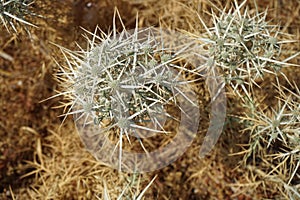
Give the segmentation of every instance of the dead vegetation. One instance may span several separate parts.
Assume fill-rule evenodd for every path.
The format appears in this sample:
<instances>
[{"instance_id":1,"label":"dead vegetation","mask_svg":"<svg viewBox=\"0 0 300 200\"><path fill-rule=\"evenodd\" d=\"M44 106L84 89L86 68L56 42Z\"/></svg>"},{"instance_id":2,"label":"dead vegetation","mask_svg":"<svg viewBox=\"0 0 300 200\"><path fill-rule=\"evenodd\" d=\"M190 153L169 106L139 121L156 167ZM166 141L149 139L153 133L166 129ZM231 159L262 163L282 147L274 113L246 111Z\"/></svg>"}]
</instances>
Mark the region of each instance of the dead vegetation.
<instances>
[{"instance_id":1,"label":"dead vegetation","mask_svg":"<svg viewBox=\"0 0 300 200\"><path fill-rule=\"evenodd\" d=\"M290 199L288 182L295 186L294 190L300 191L300 167L288 157L279 157L288 150L281 143L275 142L271 148L266 148L268 142L261 142L258 153L245 158L252 136L245 130L245 124L239 122L245 111L236 95L228 88L228 115L223 133L210 155L202 159L198 158L199 148L206 130L208 121L208 112L204 106L210 99L202 99L203 119L197 138L181 158L163 169L144 174L122 174L95 160L84 148L75 129L73 120L70 116L61 126L63 118L58 116L64 112L62 108L52 108L60 105L61 97L42 101L52 96L60 89L53 75L58 70L55 61L63 63L59 49L53 43L75 50L78 48L76 42L81 46L85 45L79 25L91 31L97 23L106 33L111 27L113 9L117 6L126 26L130 28L134 28L136 12L138 12L140 27L155 26L160 25L192 34L199 35L205 31L196 13L209 25L213 24L210 16L211 10L217 11L213 4L220 8L230 7L232 0L214 0L210 2L202 0L189 1L185 0L130 0L100 1L80 1L67 0L43 1L37 0L34 4L33 10L42 16L28 19L39 28L29 27L30 37L23 29L17 34L9 34L4 30L0 32L0 191L0 199L104 199L104 190L108 192L111 198L115 199L126 189L124 197L130 198L143 190L156 174L158 176L146 193L145 199L252 199ZM286 35L291 39L300 40L300 1L263 0L257 1L259 10L269 8L268 17L275 24L281 24L281 31L292 35ZM286 97L275 92L276 87L271 84L276 82L274 77L268 76L261 84L263 90L256 90L260 108L276 104L273 96ZM299 75L300 67L290 67L283 70L290 82L299 87L300 83ZM283 56L288 56L300 51L300 42L295 42L285 47ZM296 93L296 89L282 79L281 84ZM299 55L289 62L300 64ZM254 1L250 0L246 2L250 8L254 8Z\"/></svg>"}]
</instances>

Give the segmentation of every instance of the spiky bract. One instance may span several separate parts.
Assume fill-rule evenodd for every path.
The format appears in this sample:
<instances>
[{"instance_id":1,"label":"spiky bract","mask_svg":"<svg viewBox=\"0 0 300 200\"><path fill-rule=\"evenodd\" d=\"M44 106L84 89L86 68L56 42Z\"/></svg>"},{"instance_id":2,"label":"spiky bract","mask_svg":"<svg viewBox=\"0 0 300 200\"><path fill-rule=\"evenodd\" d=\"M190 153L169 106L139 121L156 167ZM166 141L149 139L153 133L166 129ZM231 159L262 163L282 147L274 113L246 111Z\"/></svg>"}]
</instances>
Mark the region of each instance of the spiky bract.
<instances>
[{"instance_id":1,"label":"spiky bract","mask_svg":"<svg viewBox=\"0 0 300 200\"><path fill-rule=\"evenodd\" d=\"M280 59L282 44L293 41L285 40L281 41L280 36L285 35L280 32L280 27L276 25L271 25L267 20L267 10L259 14L257 8L254 14L250 13L246 7L243 11L243 6L246 2L239 4L235 1L234 4L235 6L228 11L224 10L223 11L219 10L220 14L218 15L212 13L214 27L208 28L205 26L209 37L206 41L208 45L210 59L208 64L214 64L219 68L220 68L225 78L239 96L244 98L245 95L250 100L252 100L252 96L253 86L258 86L257 80L262 80L266 74L277 74L284 65L288 65L289 58L280 62ZM242 93L238 90L242 88Z\"/></svg>"},{"instance_id":2,"label":"spiky bract","mask_svg":"<svg viewBox=\"0 0 300 200\"><path fill-rule=\"evenodd\" d=\"M30 15L34 15L32 11L30 9L30 5L35 1L31 0L1 0L0 3L0 22L4 25L7 30L8 31L12 30L17 33L19 27L23 25L36 26L26 20L26 17Z\"/></svg>"}]
</instances>

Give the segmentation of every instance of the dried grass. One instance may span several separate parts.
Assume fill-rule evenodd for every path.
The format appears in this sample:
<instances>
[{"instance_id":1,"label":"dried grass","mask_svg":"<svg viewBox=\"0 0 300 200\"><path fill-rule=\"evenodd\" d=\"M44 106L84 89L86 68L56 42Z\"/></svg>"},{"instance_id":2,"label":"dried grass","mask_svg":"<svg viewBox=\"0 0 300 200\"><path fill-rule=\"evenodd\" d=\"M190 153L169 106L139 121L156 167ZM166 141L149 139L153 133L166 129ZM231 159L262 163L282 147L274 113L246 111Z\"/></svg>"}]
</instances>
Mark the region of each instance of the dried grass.
<instances>
[{"instance_id":1,"label":"dried grass","mask_svg":"<svg viewBox=\"0 0 300 200\"><path fill-rule=\"evenodd\" d=\"M131 189L126 191L126 195L138 194L151 180L155 173L144 174L135 179L132 175L120 174L94 159L83 147L70 118L58 131L62 119L56 117L63 112L59 109L53 110L52 106L57 106L60 99L54 99L39 103L41 101L53 95L58 86L51 76L56 71L52 56L58 58L59 53L50 45L50 41L72 49L77 49L74 41L80 37L80 32L75 32L82 23L75 25L72 1L57 1L52 2L36 1L46 19L33 19L33 23L38 25L39 29L30 29L33 40L28 39L27 35L21 32L18 37L0 32L0 138L0 199L102 199L106 188L111 198L115 200L128 184L133 183ZM275 157L285 152L276 148L276 142L270 152L263 145L257 154L245 161L243 157L248 148L249 133L241 133L245 124L238 123L244 110L236 96L229 89L228 96L229 116L226 123L225 130L210 156L200 160L197 156L207 125L208 112L204 106L209 100L203 99L204 122L197 138L187 152L177 161L165 168L154 172L159 175L147 193L145 199L256 199L268 198L289 199L289 181L299 190L299 166L289 159ZM205 32L198 18L197 12L208 25L212 23L209 12L216 9L208 1L166 0L160 1L146 0L144 1L131 1L131 12L126 17L129 28L134 19L135 11L139 11L140 26L157 25L183 30L195 35ZM299 1L265 1L258 1L258 8L262 10L269 6L269 19L273 19L273 23L282 23L282 30L295 36L286 35L287 38L300 40L300 17L299 13L300 5ZM274 77L267 77L261 84L264 90L257 90L258 105L262 107L269 105L276 105L273 96L271 82L275 83ZM290 67L283 71L291 82L300 85L299 76L299 67ZM300 51L300 42L286 45L285 54L290 55ZM225 0L221 1L211 0L219 7L225 6L230 7L230 1ZM112 18L108 15L103 21L109 30L109 23ZM290 88L289 84L282 78L280 83L284 86ZM300 64L299 56L290 61L294 63ZM120 5L128 5L129 0L123 0ZM246 3L254 7L253 0ZM114 9L107 5L105 9Z\"/></svg>"}]
</instances>

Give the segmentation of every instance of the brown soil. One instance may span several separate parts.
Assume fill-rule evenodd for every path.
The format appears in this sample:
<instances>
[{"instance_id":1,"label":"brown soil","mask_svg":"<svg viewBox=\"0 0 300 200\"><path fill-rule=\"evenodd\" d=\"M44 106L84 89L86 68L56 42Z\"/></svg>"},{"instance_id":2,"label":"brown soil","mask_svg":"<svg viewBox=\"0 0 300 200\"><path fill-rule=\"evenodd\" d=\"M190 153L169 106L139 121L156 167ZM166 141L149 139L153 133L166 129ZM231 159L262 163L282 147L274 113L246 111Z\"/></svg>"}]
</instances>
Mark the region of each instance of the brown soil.
<instances>
[{"instance_id":1,"label":"brown soil","mask_svg":"<svg viewBox=\"0 0 300 200\"><path fill-rule=\"evenodd\" d=\"M281 195L277 188L277 183L266 182L262 186L258 174L253 174L246 165L241 165L242 155L231 156L243 150L240 144L248 143L249 135L239 133L242 128L235 117L228 117L224 132L210 155L202 159L198 158L199 147L203 139L207 126L208 112L203 108L203 124L196 139L188 150L182 157L170 165L160 170L150 173L139 175L136 181L130 174L121 174L97 161L85 150L76 131L71 116L62 125L63 117L59 117L64 111L60 103L64 99L60 97L44 100L54 95L60 88L54 76L58 69L57 63L64 64L61 52L55 44L74 50L78 49L75 42L85 45L80 26L92 31L97 23L105 33L111 28L114 6L118 8L125 24L129 29L135 26L136 11L139 11L139 23L141 27L161 25L191 32L195 34L202 32L203 28L193 10L198 12L208 24L212 23L208 14L213 7L206 1L165 0L157 1L145 0L130 4L130 0L122 1L118 0L110 1L87 1L59 0L47 1L37 0L34 5L34 11L42 16L29 19L40 28L30 28L30 38L23 29L17 34L8 34L3 28L0 32L0 52L7 54L8 58L0 57L0 195L0 199L97 199L96 196L102 197L105 183L113 200L130 183L135 182L130 192L141 191L157 173L157 178L146 194L145 199L232 199L245 200L267 198L271 199ZM281 23L283 31L295 35L290 37L300 41L300 2L296 0L286 1L265 1L258 1L259 10L263 10L269 6L269 13L268 18L273 19L272 23ZM237 99L230 93L228 97L228 112L231 116L235 116L242 112ZM300 85L299 74L299 67L295 67L284 70L289 79ZM289 44L287 55L300 51L300 43ZM259 90L258 94L265 98L266 103L271 102L273 95L268 93L269 89L264 92ZM221 1L213 0L214 5L221 6L230 5L231 0ZM300 64L299 56L290 62ZM203 105L207 104L209 99L202 98ZM253 1L246 2L253 8Z\"/></svg>"}]
</instances>

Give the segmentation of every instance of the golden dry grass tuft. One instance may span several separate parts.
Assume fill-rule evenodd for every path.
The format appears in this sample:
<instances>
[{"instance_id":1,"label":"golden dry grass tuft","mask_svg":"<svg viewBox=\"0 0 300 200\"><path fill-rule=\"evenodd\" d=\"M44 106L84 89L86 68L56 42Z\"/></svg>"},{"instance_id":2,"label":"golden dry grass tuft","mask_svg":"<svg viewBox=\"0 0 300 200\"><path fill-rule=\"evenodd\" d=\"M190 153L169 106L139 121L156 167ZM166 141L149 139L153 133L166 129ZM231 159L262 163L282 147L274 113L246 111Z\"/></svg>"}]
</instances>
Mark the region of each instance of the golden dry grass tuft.
<instances>
[{"instance_id":1,"label":"golden dry grass tuft","mask_svg":"<svg viewBox=\"0 0 300 200\"><path fill-rule=\"evenodd\" d=\"M143 189L147 184L146 180L147 176L142 177L137 174L123 174L94 159L90 153L84 148L78 135L74 134L74 124L70 121L60 128L60 131L48 130L49 135L45 137L36 139L35 144L35 151L33 161L28 161L27 166L32 170L22 177L35 176L34 181L27 190L24 196L17 196L18 198L29 199L93 199L102 198L104 194L104 187L107 186L106 189L112 199L116 199L129 184L132 186L126 191L124 196L128 195L138 188Z\"/></svg>"}]
</instances>

